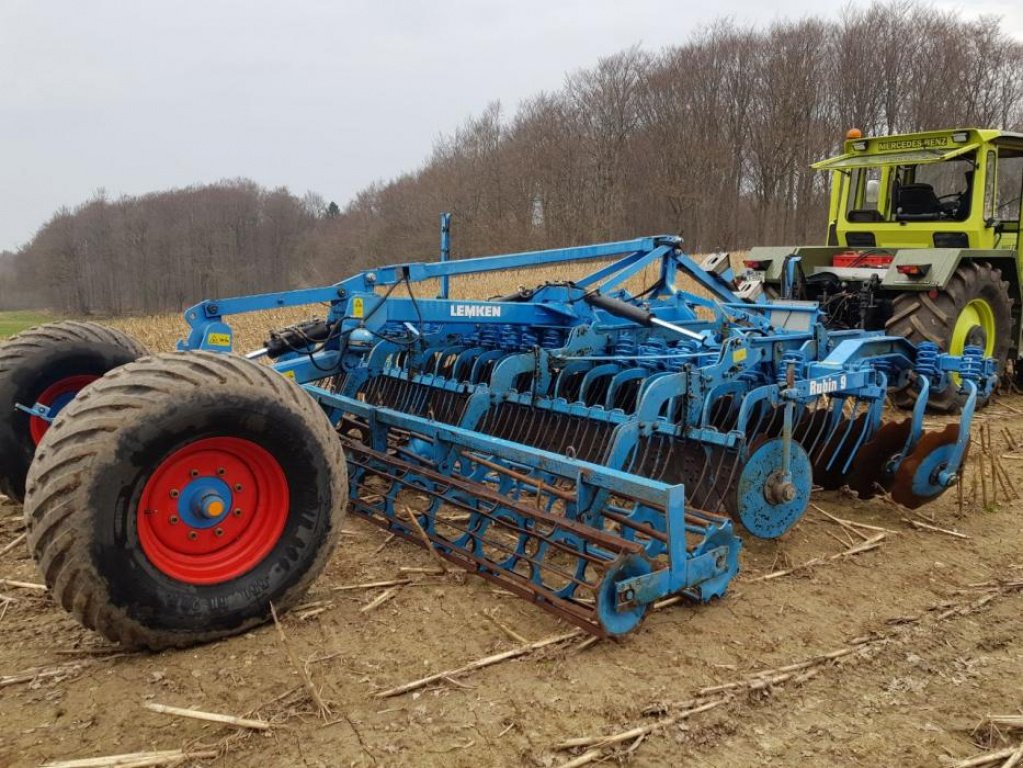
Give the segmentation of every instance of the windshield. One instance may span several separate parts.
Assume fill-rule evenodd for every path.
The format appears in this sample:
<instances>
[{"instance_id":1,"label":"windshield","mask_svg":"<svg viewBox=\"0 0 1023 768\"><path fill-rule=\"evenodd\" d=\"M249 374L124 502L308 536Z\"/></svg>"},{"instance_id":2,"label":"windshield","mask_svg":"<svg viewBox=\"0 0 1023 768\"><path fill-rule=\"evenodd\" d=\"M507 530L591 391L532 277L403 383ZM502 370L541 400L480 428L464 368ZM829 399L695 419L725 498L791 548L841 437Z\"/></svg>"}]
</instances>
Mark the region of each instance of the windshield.
<instances>
[{"instance_id":1,"label":"windshield","mask_svg":"<svg viewBox=\"0 0 1023 768\"><path fill-rule=\"evenodd\" d=\"M976 163L976 152L939 162L858 168L850 172L846 211L847 220L852 223L898 221L963 221L969 217Z\"/></svg>"},{"instance_id":2,"label":"windshield","mask_svg":"<svg viewBox=\"0 0 1023 768\"><path fill-rule=\"evenodd\" d=\"M891 209L894 220L964 220L968 217L975 167L973 155L933 164L910 166L897 166L893 175L891 191L892 204Z\"/></svg>"},{"instance_id":3,"label":"windshield","mask_svg":"<svg viewBox=\"0 0 1023 768\"><path fill-rule=\"evenodd\" d=\"M1021 199L1023 192L1023 150L1009 150L1003 149L999 152L998 165L998 175L997 196L995 202L994 218L1004 222L1018 222L1020 217Z\"/></svg>"}]
</instances>

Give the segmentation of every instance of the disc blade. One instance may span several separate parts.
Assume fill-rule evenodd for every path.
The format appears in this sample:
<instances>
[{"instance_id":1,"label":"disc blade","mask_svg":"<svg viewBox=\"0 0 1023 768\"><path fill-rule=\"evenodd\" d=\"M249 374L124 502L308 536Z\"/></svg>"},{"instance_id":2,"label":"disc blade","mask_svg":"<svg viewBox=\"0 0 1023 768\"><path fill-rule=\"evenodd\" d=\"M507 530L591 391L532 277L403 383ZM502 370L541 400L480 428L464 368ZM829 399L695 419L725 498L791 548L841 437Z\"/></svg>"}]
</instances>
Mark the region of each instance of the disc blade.
<instances>
[{"instance_id":1,"label":"disc blade","mask_svg":"<svg viewBox=\"0 0 1023 768\"><path fill-rule=\"evenodd\" d=\"M894 482L891 488L891 498L907 508L914 509L935 498L948 489L937 481L937 473L947 466L959 436L959 424L953 423L947 425L943 430L925 433L911 452L903 461L895 475ZM963 464L966 458L964 453Z\"/></svg>"},{"instance_id":2,"label":"disc blade","mask_svg":"<svg viewBox=\"0 0 1023 768\"><path fill-rule=\"evenodd\" d=\"M870 499L877 495L879 486L888 492L894 482L894 472L887 467L904 448L911 431L912 422L908 418L901 421L885 423L872 438L863 445L854 458L846 480L849 487L858 493L860 499Z\"/></svg>"},{"instance_id":3,"label":"disc blade","mask_svg":"<svg viewBox=\"0 0 1023 768\"><path fill-rule=\"evenodd\" d=\"M751 444L747 459L743 463L727 498L727 511L747 531L758 538L773 539L784 534L801 518L808 504L812 487L812 465L801 444L793 440L789 445L788 475L782 472L786 447L784 437L761 437Z\"/></svg>"}]
</instances>

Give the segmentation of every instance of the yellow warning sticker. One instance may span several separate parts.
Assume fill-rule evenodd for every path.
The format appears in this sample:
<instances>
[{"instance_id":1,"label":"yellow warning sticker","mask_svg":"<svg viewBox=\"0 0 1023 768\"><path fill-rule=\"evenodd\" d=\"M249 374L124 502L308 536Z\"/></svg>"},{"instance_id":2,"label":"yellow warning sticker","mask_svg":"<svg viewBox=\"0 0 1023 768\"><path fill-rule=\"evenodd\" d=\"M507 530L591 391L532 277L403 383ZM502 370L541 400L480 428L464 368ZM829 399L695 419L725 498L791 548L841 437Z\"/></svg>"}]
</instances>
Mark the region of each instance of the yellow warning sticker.
<instances>
[{"instance_id":1,"label":"yellow warning sticker","mask_svg":"<svg viewBox=\"0 0 1023 768\"><path fill-rule=\"evenodd\" d=\"M364 300L360 297L355 297L352 302L352 316L356 318L362 318L364 315Z\"/></svg>"},{"instance_id":2,"label":"yellow warning sticker","mask_svg":"<svg viewBox=\"0 0 1023 768\"><path fill-rule=\"evenodd\" d=\"M283 376L290 379L294 380L296 379L296 375L294 371L292 370L287 370L282 373Z\"/></svg>"},{"instance_id":3,"label":"yellow warning sticker","mask_svg":"<svg viewBox=\"0 0 1023 768\"><path fill-rule=\"evenodd\" d=\"M734 351L732 357L733 363L740 363L747 359L748 354L748 350L745 348L741 348Z\"/></svg>"},{"instance_id":4,"label":"yellow warning sticker","mask_svg":"<svg viewBox=\"0 0 1023 768\"><path fill-rule=\"evenodd\" d=\"M232 342L231 335L227 333L210 333L207 338L208 343L213 346L224 347L230 347Z\"/></svg>"}]
</instances>

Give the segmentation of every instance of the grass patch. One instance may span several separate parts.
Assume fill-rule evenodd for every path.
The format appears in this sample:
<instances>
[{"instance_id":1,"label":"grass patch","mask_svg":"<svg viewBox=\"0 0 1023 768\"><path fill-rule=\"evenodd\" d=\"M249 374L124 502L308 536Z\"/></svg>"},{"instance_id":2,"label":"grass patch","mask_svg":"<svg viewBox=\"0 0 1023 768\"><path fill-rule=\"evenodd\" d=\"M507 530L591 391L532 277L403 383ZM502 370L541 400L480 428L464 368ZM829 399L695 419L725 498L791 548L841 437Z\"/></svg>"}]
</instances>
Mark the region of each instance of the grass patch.
<instances>
[{"instance_id":1,"label":"grass patch","mask_svg":"<svg viewBox=\"0 0 1023 768\"><path fill-rule=\"evenodd\" d=\"M51 314L34 310L20 310L16 311L0 311L0 338L6 338L22 331L30 327L51 321L55 319Z\"/></svg>"}]
</instances>

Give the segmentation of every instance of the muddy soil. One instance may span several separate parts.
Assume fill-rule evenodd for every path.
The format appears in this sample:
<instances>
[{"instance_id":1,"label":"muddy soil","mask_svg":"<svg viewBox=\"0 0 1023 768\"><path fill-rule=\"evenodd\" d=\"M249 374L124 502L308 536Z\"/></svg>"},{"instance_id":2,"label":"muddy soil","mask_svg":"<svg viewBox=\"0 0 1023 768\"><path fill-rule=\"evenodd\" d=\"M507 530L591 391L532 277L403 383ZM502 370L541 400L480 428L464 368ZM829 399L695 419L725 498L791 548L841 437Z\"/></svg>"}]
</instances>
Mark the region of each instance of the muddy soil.
<instances>
[{"instance_id":1,"label":"muddy soil","mask_svg":"<svg viewBox=\"0 0 1023 768\"><path fill-rule=\"evenodd\" d=\"M918 520L958 535L910 526L907 514L881 500L859 501L837 492L815 494L814 503L827 512L869 526L856 535L814 509L780 542L746 541L739 575L725 599L705 606L683 602L652 612L640 629L623 640L582 644L581 636L402 696L377 697L388 688L520 646L513 633L532 642L572 630L565 623L475 577L415 573L433 566L429 553L351 516L342 545L301 608L281 617L285 641L273 626L200 648L154 654L124 652L81 627L39 590L0 584L0 766L37 766L50 761L160 749L214 755L184 760L180 765L277 766L560 766L586 750L557 750L563 740L654 726L651 732L600 751L600 759L636 766L935 766L1020 742L1023 734L976 729L987 714L1023 713L1023 589L1004 582L1023 584L1023 502L1000 497L985 510L968 474L962 511L954 491L919 511ZM1009 397L985 410L1004 469L1023 491L1023 443L1023 398ZM254 732L148 711L149 702L266 719L271 730ZM751 675L845 649L837 658L778 676L772 683L701 694L701 689L742 681ZM39 583L41 579L23 544L0 554L0 579ZM22 533L21 507L5 501L0 508L0 551ZM388 587L337 590L342 586L411 578L376 608L360 611ZM290 657L295 657L329 711L322 714ZM693 698L719 705L678 719ZM820 558L823 562L773 579L759 577ZM882 533L874 548L829 559Z\"/></svg>"}]
</instances>

